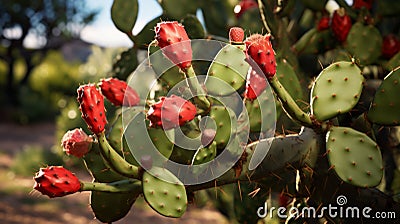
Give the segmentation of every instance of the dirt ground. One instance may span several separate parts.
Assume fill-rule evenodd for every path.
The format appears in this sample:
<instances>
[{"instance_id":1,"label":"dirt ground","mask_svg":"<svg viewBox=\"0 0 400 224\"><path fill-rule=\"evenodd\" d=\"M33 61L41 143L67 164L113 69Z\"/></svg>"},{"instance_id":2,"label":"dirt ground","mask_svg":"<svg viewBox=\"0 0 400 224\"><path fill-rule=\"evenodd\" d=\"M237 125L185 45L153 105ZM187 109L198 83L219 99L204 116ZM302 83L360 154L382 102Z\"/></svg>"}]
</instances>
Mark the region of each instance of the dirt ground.
<instances>
[{"instance_id":1,"label":"dirt ground","mask_svg":"<svg viewBox=\"0 0 400 224\"><path fill-rule=\"evenodd\" d=\"M35 191L31 191L34 182L32 178L24 178L13 175L9 169L13 161L13 156L26 145L34 144L43 146L49 149L54 143L54 138L55 126L51 123L45 123L23 126L8 123L0 125L0 182L0 224L30 224L34 223L47 224L59 224L63 223L86 224L96 224L100 222L94 218L89 205L89 192L78 193L61 198L51 199ZM178 219L172 219L163 217L152 210L142 201L139 201L131 210L127 217L117 222L118 224L133 223L186 223L190 224L203 223L217 224L224 223L228 223L219 213L211 209L198 209L193 206L189 206L188 210L182 218ZM90 180L90 176L84 173L76 175L82 179Z\"/></svg>"}]
</instances>

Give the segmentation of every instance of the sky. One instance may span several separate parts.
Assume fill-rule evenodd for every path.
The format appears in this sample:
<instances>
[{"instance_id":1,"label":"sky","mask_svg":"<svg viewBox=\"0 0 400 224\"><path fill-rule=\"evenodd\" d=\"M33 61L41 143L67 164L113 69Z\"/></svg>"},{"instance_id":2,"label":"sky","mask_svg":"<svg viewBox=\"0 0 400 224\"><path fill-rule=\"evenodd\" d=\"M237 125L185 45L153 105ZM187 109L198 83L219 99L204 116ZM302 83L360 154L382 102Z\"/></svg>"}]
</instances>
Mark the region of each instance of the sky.
<instances>
[{"instance_id":1,"label":"sky","mask_svg":"<svg viewBox=\"0 0 400 224\"><path fill-rule=\"evenodd\" d=\"M132 46L132 43L127 36L116 28L115 27L112 21L110 12L113 0L87 0L87 6L91 8L100 10L100 12L97 16L95 21L91 24L87 25L81 32L81 38L85 41L99 45L105 47L127 47ZM148 22L162 13L162 10L156 0L139 0L139 12L138 17L132 33L137 34L143 27Z\"/></svg>"}]
</instances>

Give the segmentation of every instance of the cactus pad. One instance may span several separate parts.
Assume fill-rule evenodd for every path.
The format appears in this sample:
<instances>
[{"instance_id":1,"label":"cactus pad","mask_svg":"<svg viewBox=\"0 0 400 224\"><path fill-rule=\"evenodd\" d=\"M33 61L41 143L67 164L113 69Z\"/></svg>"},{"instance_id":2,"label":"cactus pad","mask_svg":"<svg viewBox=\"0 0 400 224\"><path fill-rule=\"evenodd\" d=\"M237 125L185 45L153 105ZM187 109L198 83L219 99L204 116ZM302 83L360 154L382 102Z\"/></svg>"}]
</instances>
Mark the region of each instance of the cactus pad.
<instances>
[{"instance_id":1,"label":"cactus pad","mask_svg":"<svg viewBox=\"0 0 400 224\"><path fill-rule=\"evenodd\" d=\"M380 55L383 41L380 32L377 28L372 25L365 25L360 22L356 22L352 27L347 37L346 44L345 46L348 52L354 57L360 60L360 63L364 65L368 65L376 61Z\"/></svg>"},{"instance_id":2,"label":"cactus pad","mask_svg":"<svg viewBox=\"0 0 400 224\"><path fill-rule=\"evenodd\" d=\"M218 148L224 147L228 142L231 137L231 135L235 132L236 128L236 117L233 111L229 108L223 106L217 105L211 107L210 113L210 117L215 120L216 126L217 126L216 133L214 140L216 141L217 145Z\"/></svg>"},{"instance_id":3,"label":"cactus pad","mask_svg":"<svg viewBox=\"0 0 400 224\"><path fill-rule=\"evenodd\" d=\"M216 150L216 142L214 141L210 146L197 150L193 158L192 164L195 165L202 164L210 161L214 159L216 155L217 151Z\"/></svg>"},{"instance_id":4,"label":"cactus pad","mask_svg":"<svg viewBox=\"0 0 400 224\"><path fill-rule=\"evenodd\" d=\"M311 92L311 112L318 120L322 121L330 119L336 116L350 111L357 103L360 97L363 85L364 78L360 70L354 62L337 62L330 65L321 72L314 83Z\"/></svg>"},{"instance_id":5,"label":"cactus pad","mask_svg":"<svg viewBox=\"0 0 400 224\"><path fill-rule=\"evenodd\" d=\"M162 215L169 217L173 217L177 218L182 216L186 210L187 206L187 200L186 191L184 186L172 173L165 169L157 167L153 167L150 171L150 173L146 171L143 173L143 193L146 200L151 207L156 211ZM172 182L168 182L162 179L166 179Z\"/></svg>"},{"instance_id":6,"label":"cactus pad","mask_svg":"<svg viewBox=\"0 0 400 224\"><path fill-rule=\"evenodd\" d=\"M132 193L131 192L127 193L116 193L93 191L91 193L90 200L90 204L96 219L104 223L109 223L114 222L125 217L130 210L132 206L139 194L140 188L139 191Z\"/></svg>"},{"instance_id":7,"label":"cactus pad","mask_svg":"<svg viewBox=\"0 0 400 224\"><path fill-rule=\"evenodd\" d=\"M156 156L157 150L163 157L161 158L168 159L172 152L174 144L171 142L174 138L174 131L173 129L165 131L160 128L149 128L148 121L144 122L145 118L144 113L139 113L127 126L125 131L124 136L131 152L135 156L136 162L131 164L137 165L137 161L140 157L145 155L149 155L153 157L153 159L160 158L158 154ZM157 160L153 162L156 164L162 163L163 161Z\"/></svg>"},{"instance_id":8,"label":"cactus pad","mask_svg":"<svg viewBox=\"0 0 400 224\"><path fill-rule=\"evenodd\" d=\"M326 148L329 161L333 169L339 177L343 181L356 186L365 187L373 187L379 184L383 175L383 167L381 153L377 144L365 134L346 127L332 127L327 134L326 141Z\"/></svg>"},{"instance_id":9,"label":"cactus pad","mask_svg":"<svg viewBox=\"0 0 400 224\"><path fill-rule=\"evenodd\" d=\"M125 33L131 33L134 26L135 25L138 14L138 1L136 0L124 1L126 0L114 0L113 4L111 8L111 17L114 24L119 30Z\"/></svg>"},{"instance_id":10,"label":"cactus pad","mask_svg":"<svg viewBox=\"0 0 400 224\"><path fill-rule=\"evenodd\" d=\"M383 125L400 125L400 101L399 97L400 93L400 69L396 69L390 73L385 78L381 85L378 89L375 96L368 113L368 119L375 123Z\"/></svg>"},{"instance_id":11,"label":"cactus pad","mask_svg":"<svg viewBox=\"0 0 400 224\"><path fill-rule=\"evenodd\" d=\"M214 77L220 79L230 85L227 87L221 88L221 84L212 79L206 81L206 87L209 93L219 96L223 96L231 94L237 90L245 84L246 75L248 71L249 67L248 63L244 62L246 57L244 53L240 48L242 46L238 45L238 46L227 45L222 48L214 59L209 68L208 72L208 76Z\"/></svg>"}]
</instances>

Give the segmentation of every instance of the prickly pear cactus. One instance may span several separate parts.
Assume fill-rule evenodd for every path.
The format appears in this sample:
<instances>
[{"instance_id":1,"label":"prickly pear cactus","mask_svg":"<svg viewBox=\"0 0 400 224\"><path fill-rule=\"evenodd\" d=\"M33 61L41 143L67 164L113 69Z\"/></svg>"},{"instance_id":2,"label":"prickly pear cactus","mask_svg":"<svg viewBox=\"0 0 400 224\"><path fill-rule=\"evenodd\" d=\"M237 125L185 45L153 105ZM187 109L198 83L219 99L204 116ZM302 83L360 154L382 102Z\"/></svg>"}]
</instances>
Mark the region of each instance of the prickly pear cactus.
<instances>
[{"instance_id":1,"label":"prickly pear cactus","mask_svg":"<svg viewBox=\"0 0 400 224\"><path fill-rule=\"evenodd\" d=\"M347 195L352 204L362 207L370 207L375 211L387 210L399 212L396 193L400 191L395 180L398 167L395 157L400 137L394 131L400 120L399 84L400 46L397 42L399 29L400 4L393 1L354 1L351 6L345 1L316 1L216 0L194 1L158 0L162 13L144 26L137 34L133 33L139 9L146 2L114 0L110 13L115 26L132 41L133 46L116 57L107 79L97 84L83 84L78 89L78 100L83 118L92 134L77 155L83 160L89 173L93 176L93 182L74 180L74 188L58 189L61 196L81 191L91 191L90 205L98 221L110 223L122 219L131 209L137 198L143 196L147 204L160 215L177 219L183 216L194 195L203 206L209 202L233 223L254 223L258 222L257 210L269 199L268 204L299 208L330 206L339 195ZM51 197L51 186L56 185L62 188L70 184L53 183L56 178L49 178L43 186L38 181L35 188ZM308 218L287 217L283 222L290 223L311 222ZM276 195L290 196L292 203L277 199ZM332 221L342 223L352 222L344 217L337 217ZM113 104L111 108L104 108L104 96ZM312 222L322 222L333 219L326 215ZM133 101L125 101L128 87ZM309 100L303 97L310 91ZM392 37L383 41L382 36ZM68 145L76 143L72 138Z\"/></svg>"}]
</instances>

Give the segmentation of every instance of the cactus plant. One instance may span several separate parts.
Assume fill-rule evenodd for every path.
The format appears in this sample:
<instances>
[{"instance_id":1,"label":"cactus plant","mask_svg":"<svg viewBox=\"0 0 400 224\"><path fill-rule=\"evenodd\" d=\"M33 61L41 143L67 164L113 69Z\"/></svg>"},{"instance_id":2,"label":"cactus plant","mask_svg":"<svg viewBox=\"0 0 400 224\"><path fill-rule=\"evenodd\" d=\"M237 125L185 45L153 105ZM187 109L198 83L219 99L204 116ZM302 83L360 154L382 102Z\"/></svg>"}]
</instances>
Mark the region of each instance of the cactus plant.
<instances>
[{"instance_id":1,"label":"cactus plant","mask_svg":"<svg viewBox=\"0 0 400 224\"><path fill-rule=\"evenodd\" d=\"M165 0L159 1L164 13L151 21L135 36L131 32L136 20L136 0L128 3L115 0L111 11L114 24L133 41L134 47L122 53L110 74L117 76L130 74L136 65L139 48L149 55L125 81L137 94L128 94L120 89L122 80L117 82L113 78L101 81L101 93L94 84L85 84L78 88L78 98L83 118L94 135L88 151L80 154L94 180L89 183L74 179L75 186L71 191L68 184L56 184L58 193L50 192L49 196L62 196L79 191L91 191L91 206L97 218L103 222L117 221L125 216L137 198L143 195L150 207L163 216L178 218L184 214L192 196L205 197L234 222L253 223L258 219L256 211L266 200L269 194L290 196L294 201L288 206L328 206L333 198L341 194L362 194L366 199L348 198L362 206L399 210L392 196L377 192L384 173L388 190L394 182L390 175L397 167L389 168L392 151L398 145L384 130L399 125L399 54L395 43L389 43L394 49L386 49L387 38L382 42L382 35L398 33L398 28L388 16L398 17L398 3L383 1L355 1L352 7L342 0L332 1L268 1L264 0L239 2L207 0L198 2ZM230 194L211 197L211 193L199 194L200 190L220 187ZM106 112L111 122L107 123L102 94L120 109ZM193 14L200 9L204 16L204 24ZM306 218L296 220L289 216L285 222L309 222ZM380 86L375 84L385 73L389 73ZM303 97L310 86L310 97L308 101ZM380 201L382 205L371 205L370 201ZM332 219L326 215L316 222ZM49 176L46 187L55 178ZM334 222L348 222L341 217ZM42 192L44 185L35 187ZM133 102L126 100L135 95ZM65 145L73 147L68 140Z\"/></svg>"}]
</instances>

